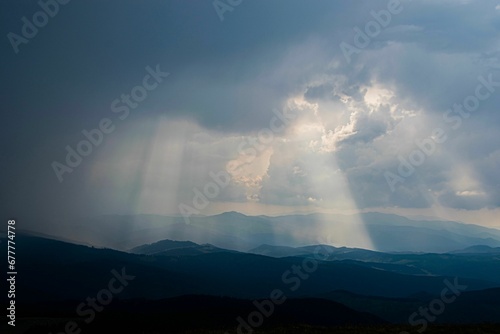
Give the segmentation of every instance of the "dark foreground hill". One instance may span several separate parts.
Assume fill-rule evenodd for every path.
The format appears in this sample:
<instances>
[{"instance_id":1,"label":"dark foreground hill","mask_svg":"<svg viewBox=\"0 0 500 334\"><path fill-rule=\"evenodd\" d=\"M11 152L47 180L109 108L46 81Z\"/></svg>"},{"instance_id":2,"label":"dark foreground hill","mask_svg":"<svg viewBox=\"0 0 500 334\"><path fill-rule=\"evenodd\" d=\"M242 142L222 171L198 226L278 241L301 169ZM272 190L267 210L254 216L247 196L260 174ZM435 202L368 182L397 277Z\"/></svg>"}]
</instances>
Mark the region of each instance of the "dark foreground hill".
<instances>
[{"instance_id":1,"label":"dark foreground hill","mask_svg":"<svg viewBox=\"0 0 500 334\"><path fill-rule=\"evenodd\" d=\"M69 322L74 322L75 329L90 333L154 333L250 333L255 332L264 333L384 333L417 332L421 327L412 326L408 323L391 324L369 313L356 311L341 304L327 300L310 298L290 299L279 305L270 306L269 301L259 300L242 300L230 298L209 296L183 296L173 298L153 301L139 300L116 300L101 312L97 312L94 319L87 323L88 318L77 316L75 310L80 301L71 301L43 304L33 303L24 305L21 316L18 320L17 330L7 333L62 333ZM487 322L479 322L472 326L464 324L454 326L445 320L426 324L426 333L475 333L498 333L500 324L495 325Z\"/></svg>"},{"instance_id":2,"label":"dark foreground hill","mask_svg":"<svg viewBox=\"0 0 500 334\"><path fill-rule=\"evenodd\" d=\"M336 290L347 290L358 294L391 297L405 297L422 291L434 295L439 294L443 288L445 279L453 281L454 277L407 275L342 261L312 261L299 257L276 258L230 251L226 252L222 251L197 255L174 256L156 255L151 256L132 254L106 249L99 249L41 238L21 236L17 236L17 249L18 271L23 274L18 276L19 293L17 297L20 301L53 301L69 299L82 299L97 292L105 286L112 277L111 270L124 271L129 275L135 276L133 282L120 294L120 298L136 298L159 299L191 294L219 295L245 299L266 298L273 289L282 289L288 297L312 296ZM460 282L467 285L469 291L498 287L500 284L482 280L461 278Z\"/></svg>"},{"instance_id":3,"label":"dark foreground hill","mask_svg":"<svg viewBox=\"0 0 500 334\"><path fill-rule=\"evenodd\" d=\"M296 256L281 258L242 253L188 243L181 244L165 242L151 255L133 254L107 249L100 249L43 238L19 234L16 239L16 257L18 273L16 284L16 301L18 305L18 331L24 333L32 327L32 333L64 332L64 324L73 319L78 326L90 326L83 332L94 333L109 332L140 333L205 332L211 328L215 334L223 330L235 332L239 325L238 316L258 324L260 318L247 318L258 309L252 300L267 300L278 289L287 300L281 305L274 305L275 310L263 309L260 313L273 313L257 327L270 333L287 332L302 332L319 333L325 328L347 333L370 333L385 330L392 333L395 329L383 322L403 322L414 312L440 296L446 286L445 281L457 281L468 287L439 317L436 323L466 323L471 324L500 323L500 284L483 280L449 276L403 274L359 261L314 260L310 257ZM77 309L78 305L92 298L108 301L107 291L117 289L117 273L130 276L129 282L106 303L89 324L83 323L85 318ZM356 332L350 324L364 327ZM461 258L467 259L468 255L460 254ZM408 332L416 330L410 326ZM346 291L339 295L338 290Z\"/></svg>"},{"instance_id":4,"label":"dark foreground hill","mask_svg":"<svg viewBox=\"0 0 500 334\"><path fill-rule=\"evenodd\" d=\"M230 298L207 296L184 296L167 299L153 301L139 300L118 300L109 305L103 313L97 313L94 319L88 323L85 322L91 317L77 317L75 310L80 301L67 301L58 303L40 304L36 303L24 305L23 318L30 319L41 317L55 319L51 325L45 325L41 323L34 325L28 333L47 333L52 331L58 333L62 330L69 319L73 319L84 332L95 333L104 328L127 329L127 331L116 331L128 333L132 330L138 332L166 328L171 332L181 332L188 328L192 330L212 330L223 329L235 334L239 330L245 333L261 328L270 328L288 325L304 325L329 327L351 325L380 325L386 322L375 316L366 313L353 310L341 304L332 301L321 299L290 299L279 305L275 304L268 300L242 300Z\"/></svg>"},{"instance_id":5,"label":"dark foreground hill","mask_svg":"<svg viewBox=\"0 0 500 334\"><path fill-rule=\"evenodd\" d=\"M366 296L354 294L346 291L334 291L329 293L320 295L319 297L329 299L343 304L359 311L366 312L376 315L383 319L392 323L408 323L410 317L414 312L418 312L421 307L428 308L431 303L436 300L440 300L439 296L435 296L424 294L419 294L406 298L389 298L373 296ZM457 297L455 301L449 304L444 303L443 312L438 312L440 313L433 322L442 324L453 323L471 324L488 323L496 322L500 323L500 288L475 291L464 291ZM422 317L420 316L415 318L417 320Z\"/></svg>"}]
</instances>

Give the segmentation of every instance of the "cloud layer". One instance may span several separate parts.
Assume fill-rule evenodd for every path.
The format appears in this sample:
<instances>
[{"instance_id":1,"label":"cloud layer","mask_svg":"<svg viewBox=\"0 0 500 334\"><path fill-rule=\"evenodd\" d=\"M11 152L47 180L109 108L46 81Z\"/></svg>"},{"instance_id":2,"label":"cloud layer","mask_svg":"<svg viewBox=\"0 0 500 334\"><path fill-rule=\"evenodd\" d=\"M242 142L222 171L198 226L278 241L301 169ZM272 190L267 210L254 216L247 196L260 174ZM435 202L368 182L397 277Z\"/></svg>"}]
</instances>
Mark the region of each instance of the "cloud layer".
<instances>
[{"instance_id":1,"label":"cloud layer","mask_svg":"<svg viewBox=\"0 0 500 334\"><path fill-rule=\"evenodd\" d=\"M179 213L179 204L193 205L193 197L214 179L210 174L228 171L228 164L240 167L229 172L232 181L209 200L228 208L259 204L283 208L283 212L305 207L312 211L337 210L367 210L377 208L448 208L452 210L497 210L500 205L500 137L499 130L500 80L500 13L498 1L407 1L309 2L295 1L248 1L225 13L221 22L210 1L167 1L139 4L134 1L86 1L66 4L45 28L15 55L8 40L1 46L6 58L0 65L6 79L1 82L5 113L2 134L2 205L11 212L21 212L29 206L31 215L48 218L101 213ZM145 67L158 64L171 74L112 134L59 185L50 163L65 160L65 145L77 145L83 129L92 129L103 117L116 118L109 106L113 100L142 82ZM412 173L390 189L385 172L401 177L398 169L424 141L434 138L438 127L447 140L437 144ZM490 76L493 83L488 97L455 127L445 117L448 110L475 93L476 87ZM4 33L21 31L21 17L32 15L38 8L35 2L28 4L9 4L10 12L1 22ZM392 5L399 9L379 32L369 36L369 23ZM358 27L370 40L347 60L340 46L343 42L355 47ZM291 115L284 122L277 113ZM448 116L460 116L452 111Z\"/></svg>"}]
</instances>

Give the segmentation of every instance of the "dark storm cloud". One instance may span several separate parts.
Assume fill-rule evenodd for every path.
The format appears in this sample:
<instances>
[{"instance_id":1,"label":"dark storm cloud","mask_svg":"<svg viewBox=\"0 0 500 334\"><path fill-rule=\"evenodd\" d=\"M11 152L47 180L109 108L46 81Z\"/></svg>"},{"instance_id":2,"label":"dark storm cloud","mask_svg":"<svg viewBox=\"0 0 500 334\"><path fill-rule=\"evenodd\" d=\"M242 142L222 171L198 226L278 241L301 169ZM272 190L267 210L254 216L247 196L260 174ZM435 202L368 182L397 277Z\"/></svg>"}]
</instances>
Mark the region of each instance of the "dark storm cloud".
<instances>
[{"instance_id":1,"label":"dark storm cloud","mask_svg":"<svg viewBox=\"0 0 500 334\"><path fill-rule=\"evenodd\" d=\"M180 146L170 149L178 156L156 162L155 152L146 156L152 165L161 165L151 176L165 168L172 172L175 162L187 166L179 172L186 181L178 186L178 196L188 200L194 186L209 182L208 172L222 170L227 161L238 156L238 146L244 136L253 136L269 124L273 109L286 109L293 99L302 97L308 104L297 127L317 129L298 141L294 132L280 134L268 149L272 150L267 175L250 175L251 182L262 182L261 201L283 205L308 204L328 195L324 189L318 189L323 176L333 185L341 178L327 175L333 171L343 172L357 207L362 208L380 206L427 207L436 202L455 208L499 207L498 138L500 92L491 95L459 130L448 132L450 139L393 194L388 187L382 172L398 167L398 154L405 155L413 149L415 138L425 138L434 126L441 126L443 112L475 91L478 76L491 74L500 82L498 44L500 17L496 1L402 1L403 10L348 65L339 46L341 42L353 43L353 26L362 28L373 18L369 12L387 8L388 1L343 2L339 1L245 1L220 21L210 1L73 1L66 5L16 54L6 37L0 47L3 57L1 91L3 115L1 144L2 158L2 202L7 211L44 216L92 214L115 202L117 208L125 206L119 199L133 175L140 175L139 167L126 167L158 138L158 131L172 128L158 126L162 117L175 124L187 120L197 126L186 126ZM74 145L82 139L81 130L95 128L103 117L115 117L110 108L111 102L142 82L146 67L157 65L170 74L112 134L60 185L50 166L54 160L64 161L66 145ZM2 12L1 31L20 33L23 15L29 18L40 8L36 1L8 2ZM219 199L229 201L244 201L245 188L233 184ZM103 181L120 174L113 186L90 185L89 178L95 177L97 165ZM471 160L467 179L459 180L456 165ZM390 91L383 101L374 102L368 99L384 90ZM205 141L193 140L201 132L209 133ZM319 163L322 167L307 169L307 162Z\"/></svg>"}]
</instances>

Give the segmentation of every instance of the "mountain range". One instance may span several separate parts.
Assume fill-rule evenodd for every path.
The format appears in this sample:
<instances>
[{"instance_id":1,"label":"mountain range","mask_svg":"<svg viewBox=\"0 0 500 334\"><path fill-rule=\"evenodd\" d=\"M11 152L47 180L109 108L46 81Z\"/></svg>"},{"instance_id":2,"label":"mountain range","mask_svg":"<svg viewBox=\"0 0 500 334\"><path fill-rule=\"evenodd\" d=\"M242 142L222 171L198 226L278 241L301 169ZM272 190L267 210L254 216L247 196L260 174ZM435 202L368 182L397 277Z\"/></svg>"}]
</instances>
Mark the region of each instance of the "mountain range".
<instances>
[{"instance_id":1,"label":"mountain range","mask_svg":"<svg viewBox=\"0 0 500 334\"><path fill-rule=\"evenodd\" d=\"M204 330L251 333L251 315L269 313L262 321L262 330L274 333L274 328L286 328L292 332L322 332L321 328L359 326L384 331L416 331L415 324L423 321L418 312L445 299L452 300L432 323L447 326L463 324L498 324L492 332L500 328L500 262L499 231L455 222L429 221L425 223L391 215L365 214L362 218L375 246L387 242L374 250L342 245L314 243L315 234L326 225L342 226L354 222L351 216L334 216L320 217L316 215L276 217L250 217L233 212L208 218L197 217L188 225L177 217L145 216L102 216L74 229L74 233L55 236L25 231L16 232L16 303L21 304L17 315L26 325L18 333L60 332L66 322L74 321L87 331L98 333L112 325L123 331L154 333L166 326L170 332L192 332ZM90 325L78 316L77 306L91 296L99 295L118 271L131 277L130 282ZM407 233L417 233L445 242L438 247L420 241L402 248L401 240L392 239ZM301 219L313 227L309 233L302 231ZM271 304L277 290L284 303ZM443 327L443 333L456 331L455 327ZM394 232L383 235L383 231L392 227ZM0 239L3 245L6 241L4 234ZM240 224L244 233L237 231ZM161 238L167 234L174 238Z\"/></svg>"},{"instance_id":2,"label":"mountain range","mask_svg":"<svg viewBox=\"0 0 500 334\"><path fill-rule=\"evenodd\" d=\"M209 243L217 247L240 251L247 251L263 244L278 246L298 247L319 244L364 248L386 252L431 252L442 253L454 251L477 245L500 247L500 230L469 224L448 221L414 220L391 214L373 213L363 213L355 215L312 214L271 217L265 216L248 216L235 212L228 212L216 216L200 217L191 217L187 224L183 217L176 217L152 215L107 215L83 219L56 227L57 234L75 242L121 250L125 250L166 239L182 241L187 240L201 244Z\"/></svg>"},{"instance_id":3,"label":"mountain range","mask_svg":"<svg viewBox=\"0 0 500 334\"><path fill-rule=\"evenodd\" d=\"M136 277L128 288L119 296L120 300L162 300L190 295L220 296L248 301L269 298L269 293L278 287L291 299L303 298L328 300L345 305L357 312L369 313L386 322L404 322L408 311L437 297L446 286L445 281L454 282L467 287L460 302L455 306L457 314L448 311L447 321L459 322L465 319L459 315L465 308L471 312L467 321L500 321L500 257L494 252L485 254L483 246L480 252L465 251L443 254L400 254L376 252L361 249L339 248L321 245L297 248L287 248L261 245L252 251L267 252L267 256L222 249L208 244L201 245L188 241L183 242L167 240L134 248L129 252L78 245L56 240L21 234L16 238L21 246L17 254L19 265L18 293L17 300L27 305L56 304L71 300L82 300L100 290L109 279L111 270L125 268L127 273ZM312 247L319 247L330 256L318 260L313 258ZM317 265L314 270L295 272L294 267L308 268L304 264L306 260ZM479 314L476 310L489 310Z\"/></svg>"}]
</instances>

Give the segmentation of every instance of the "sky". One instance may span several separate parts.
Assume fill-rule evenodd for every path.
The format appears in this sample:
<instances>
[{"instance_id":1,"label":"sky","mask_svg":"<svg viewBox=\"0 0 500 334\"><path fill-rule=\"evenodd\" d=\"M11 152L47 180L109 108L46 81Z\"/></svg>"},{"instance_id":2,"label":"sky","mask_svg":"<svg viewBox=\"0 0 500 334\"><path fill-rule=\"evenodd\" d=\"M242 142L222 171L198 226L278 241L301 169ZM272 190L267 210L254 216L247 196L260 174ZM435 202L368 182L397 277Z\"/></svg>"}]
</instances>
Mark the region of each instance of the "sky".
<instances>
[{"instance_id":1,"label":"sky","mask_svg":"<svg viewBox=\"0 0 500 334\"><path fill-rule=\"evenodd\" d=\"M80 0L35 2L7 0L2 7L0 25L3 34L0 91L2 106L0 199L3 215L24 220L28 226L104 214L208 215L233 210L250 215L319 212L351 213L373 211L448 219L500 228L500 113L500 1L392 0L376 1L234 0L182 1Z\"/></svg>"}]
</instances>

